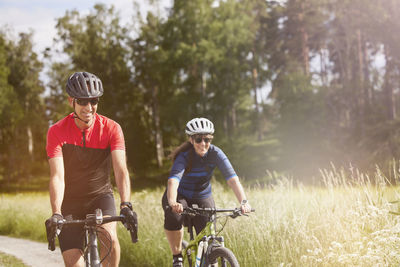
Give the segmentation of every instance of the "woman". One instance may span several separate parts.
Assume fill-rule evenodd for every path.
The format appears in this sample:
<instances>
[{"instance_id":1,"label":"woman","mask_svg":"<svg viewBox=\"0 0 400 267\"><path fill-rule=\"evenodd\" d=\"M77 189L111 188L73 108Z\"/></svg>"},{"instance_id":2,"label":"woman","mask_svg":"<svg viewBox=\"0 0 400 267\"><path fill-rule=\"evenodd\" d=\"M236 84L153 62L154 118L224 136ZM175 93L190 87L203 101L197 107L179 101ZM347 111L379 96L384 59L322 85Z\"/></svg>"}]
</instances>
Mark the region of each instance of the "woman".
<instances>
[{"instance_id":1,"label":"woman","mask_svg":"<svg viewBox=\"0 0 400 267\"><path fill-rule=\"evenodd\" d=\"M194 118L187 123L185 131L189 139L172 152L173 163L168 180L168 185L162 199L162 203L164 211L164 228L173 256L173 266L176 267L182 266L182 247L181 247L183 236L183 217L179 214L183 212L183 204L190 206L195 203L200 207L215 207L214 201L212 195L210 182L212 177L213 171L216 166L220 170L228 184L232 189L238 200L241 205L242 212L250 212L251 208L247 200L242 186L233 168L228 159L221 149L211 144L213 138L214 126L212 122L205 118ZM199 233L205 226L207 222L206 218L199 216L194 220L195 233ZM167 209L168 206L172 207Z\"/></svg>"}]
</instances>

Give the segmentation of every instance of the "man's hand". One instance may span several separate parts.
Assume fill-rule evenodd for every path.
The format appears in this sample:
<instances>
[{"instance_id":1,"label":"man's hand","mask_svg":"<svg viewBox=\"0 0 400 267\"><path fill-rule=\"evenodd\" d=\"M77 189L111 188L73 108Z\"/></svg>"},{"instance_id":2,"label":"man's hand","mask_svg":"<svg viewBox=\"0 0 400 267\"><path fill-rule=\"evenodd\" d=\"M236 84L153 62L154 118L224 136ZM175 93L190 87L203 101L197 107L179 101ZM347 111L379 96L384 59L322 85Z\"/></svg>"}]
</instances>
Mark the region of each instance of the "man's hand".
<instances>
[{"instance_id":1,"label":"man's hand","mask_svg":"<svg viewBox=\"0 0 400 267\"><path fill-rule=\"evenodd\" d=\"M132 242L135 243L138 241L137 235L138 229L138 222L137 215L131 208L131 206L125 206L120 210L120 214L124 216L125 217L124 221L124 225L131 233Z\"/></svg>"},{"instance_id":2,"label":"man's hand","mask_svg":"<svg viewBox=\"0 0 400 267\"><path fill-rule=\"evenodd\" d=\"M63 220L63 216L60 214L55 213L48 219L45 222L46 231L48 243L48 249L52 251L56 250L55 249L55 239L57 232L57 225L58 221Z\"/></svg>"}]
</instances>

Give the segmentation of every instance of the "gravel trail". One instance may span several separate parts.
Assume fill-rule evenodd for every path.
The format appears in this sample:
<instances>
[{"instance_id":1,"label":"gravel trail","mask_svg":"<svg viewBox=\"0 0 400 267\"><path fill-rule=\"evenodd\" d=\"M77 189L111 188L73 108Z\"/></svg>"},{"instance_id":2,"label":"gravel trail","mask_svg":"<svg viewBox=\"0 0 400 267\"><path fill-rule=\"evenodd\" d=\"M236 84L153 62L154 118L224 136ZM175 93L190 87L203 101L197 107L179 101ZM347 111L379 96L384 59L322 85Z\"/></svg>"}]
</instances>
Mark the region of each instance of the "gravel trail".
<instances>
[{"instance_id":1,"label":"gravel trail","mask_svg":"<svg viewBox=\"0 0 400 267\"><path fill-rule=\"evenodd\" d=\"M0 251L14 256L23 261L27 265L33 267L62 267L64 266L62 258L61 253L58 247L53 251L48 250L47 243L43 243L22 239L4 236L0 236Z\"/></svg>"}]
</instances>

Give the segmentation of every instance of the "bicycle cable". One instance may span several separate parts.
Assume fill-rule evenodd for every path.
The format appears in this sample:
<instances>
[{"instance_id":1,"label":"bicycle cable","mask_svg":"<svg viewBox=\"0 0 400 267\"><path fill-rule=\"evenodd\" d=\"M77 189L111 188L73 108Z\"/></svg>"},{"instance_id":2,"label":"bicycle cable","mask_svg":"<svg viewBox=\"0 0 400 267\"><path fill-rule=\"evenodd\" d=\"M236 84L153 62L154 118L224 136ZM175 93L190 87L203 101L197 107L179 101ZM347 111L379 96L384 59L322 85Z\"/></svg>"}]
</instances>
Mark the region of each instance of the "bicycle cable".
<instances>
[{"instance_id":1,"label":"bicycle cable","mask_svg":"<svg viewBox=\"0 0 400 267\"><path fill-rule=\"evenodd\" d=\"M102 264L105 259L111 254L112 246L112 241L110 233L103 227L99 226L97 227L96 228L96 234L100 237L100 234L104 236L109 243L110 245L107 247L105 243L106 242L103 242L101 238L99 238L100 243L102 247L108 248L108 250L105 256L101 259L100 264ZM110 261L108 265L110 266L111 262ZM100 229L102 230L99 230Z\"/></svg>"},{"instance_id":2,"label":"bicycle cable","mask_svg":"<svg viewBox=\"0 0 400 267\"><path fill-rule=\"evenodd\" d=\"M218 216L220 217L216 217L215 221L216 235L218 235L222 232L226 225L228 220L228 217L224 216ZM221 218L224 217L225 217L225 222L223 223L221 223L221 227L218 231L217 228L217 219Z\"/></svg>"}]
</instances>

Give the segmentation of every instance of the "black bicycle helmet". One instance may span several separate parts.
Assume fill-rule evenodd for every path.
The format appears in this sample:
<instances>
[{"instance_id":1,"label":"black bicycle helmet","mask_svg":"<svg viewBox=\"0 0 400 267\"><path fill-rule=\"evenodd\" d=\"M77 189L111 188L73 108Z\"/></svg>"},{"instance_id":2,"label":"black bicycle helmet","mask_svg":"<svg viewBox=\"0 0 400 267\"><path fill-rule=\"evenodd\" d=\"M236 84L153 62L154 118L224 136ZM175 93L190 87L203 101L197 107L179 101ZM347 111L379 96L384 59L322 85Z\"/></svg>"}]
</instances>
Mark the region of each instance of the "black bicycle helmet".
<instances>
[{"instance_id":1,"label":"black bicycle helmet","mask_svg":"<svg viewBox=\"0 0 400 267\"><path fill-rule=\"evenodd\" d=\"M101 80L95 75L91 73L87 72L76 72L69 77L66 86L66 90L69 96L75 98L94 98L99 97L103 95L103 88Z\"/></svg>"}]
</instances>

